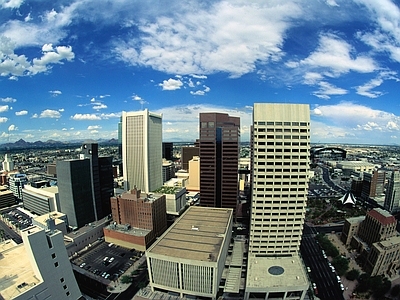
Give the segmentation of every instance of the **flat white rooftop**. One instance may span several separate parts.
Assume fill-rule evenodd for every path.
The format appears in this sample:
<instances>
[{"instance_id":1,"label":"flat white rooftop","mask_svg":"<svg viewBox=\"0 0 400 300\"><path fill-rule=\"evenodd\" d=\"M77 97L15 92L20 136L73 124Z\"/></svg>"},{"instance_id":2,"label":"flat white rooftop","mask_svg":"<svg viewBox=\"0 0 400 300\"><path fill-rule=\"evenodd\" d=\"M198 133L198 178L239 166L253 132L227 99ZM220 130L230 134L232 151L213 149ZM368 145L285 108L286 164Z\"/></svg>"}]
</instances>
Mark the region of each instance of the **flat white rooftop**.
<instances>
[{"instance_id":1,"label":"flat white rooftop","mask_svg":"<svg viewBox=\"0 0 400 300\"><path fill-rule=\"evenodd\" d=\"M301 289L308 286L309 282L302 262L299 257L248 257L248 269L246 285L246 289L257 291L282 291L294 289Z\"/></svg>"},{"instance_id":2,"label":"flat white rooftop","mask_svg":"<svg viewBox=\"0 0 400 300\"><path fill-rule=\"evenodd\" d=\"M226 239L229 222L232 218L233 211L231 209L200 207L196 206L191 206L167 231L163 236L158 239L148 251L151 253L174 257L203 261L217 261L225 237Z\"/></svg>"},{"instance_id":3,"label":"flat white rooftop","mask_svg":"<svg viewBox=\"0 0 400 300\"><path fill-rule=\"evenodd\" d=\"M31 264L26 253L26 250L23 244L17 245L11 241L5 241L0 244L0 295L5 299L11 299L19 295L34 286L42 282L42 280L37 278L34 274Z\"/></svg>"}]
</instances>

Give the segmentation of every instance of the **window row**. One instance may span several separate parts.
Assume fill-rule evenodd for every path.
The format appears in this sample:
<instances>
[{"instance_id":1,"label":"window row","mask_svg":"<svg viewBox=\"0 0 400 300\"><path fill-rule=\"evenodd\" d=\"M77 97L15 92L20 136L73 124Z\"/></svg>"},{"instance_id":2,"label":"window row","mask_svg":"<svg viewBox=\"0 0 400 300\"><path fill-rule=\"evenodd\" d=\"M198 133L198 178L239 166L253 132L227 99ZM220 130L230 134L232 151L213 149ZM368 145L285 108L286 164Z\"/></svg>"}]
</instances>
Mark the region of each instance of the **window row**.
<instances>
[{"instance_id":1,"label":"window row","mask_svg":"<svg viewBox=\"0 0 400 300\"><path fill-rule=\"evenodd\" d=\"M308 142L282 142L268 141L266 144L266 145L271 146L291 146L289 147L296 146L300 146L309 147L310 143ZM260 148L255 148L255 150L258 150Z\"/></svg>"},{"instance_id":2,"label":"window row","mask_svg":"<svg viewBox=\"0 0 400 300\"><path fill-rule=\"evenodd\" d=\"M263 133L264 132L282 132L293 133L291 132L298 133L306 133L310 131L310 129L304 128L298 129L300 128L255 128L255 132Z\"/></svg>"},{"instance_id":3,"label":"window row","mask_svg":"<svg viewBox=\"0 0 400 300\"><path fill-rule=\"evenodd\" d=\"M266 135L268 136L263 135L262 135L255 136L255 139L265 139L265 138L269 140L274 139L294 139L292 140L299 139L308 139L310 138L309 135Z\"/></svg>"},{"instance_id":4,"label":"window row","mask_svg":"<svg viewBox=\"0 0 400 300\"><path fill-rule=\"evenodd\" d=\"M253 122L257 125L261 125L276 126L308 126L309 124L309 122L281 122L263 121L259 121L257 122Z\"/></svg>"}]
</instances>

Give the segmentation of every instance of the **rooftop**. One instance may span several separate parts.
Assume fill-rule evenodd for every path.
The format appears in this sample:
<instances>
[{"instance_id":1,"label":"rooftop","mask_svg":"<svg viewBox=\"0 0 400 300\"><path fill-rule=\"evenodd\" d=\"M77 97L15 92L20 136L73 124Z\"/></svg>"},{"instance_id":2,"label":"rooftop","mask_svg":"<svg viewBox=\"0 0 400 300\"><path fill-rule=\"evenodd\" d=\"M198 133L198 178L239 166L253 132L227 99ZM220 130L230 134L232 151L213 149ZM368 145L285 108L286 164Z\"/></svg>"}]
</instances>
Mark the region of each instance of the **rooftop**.
<instances>
[{"instance_id":1,"label":"rooftop","mask_svg":"<svg viewBox=\"0 0 400 300\"><path fill-rule=\"evenodd\" d=\"M263 289L268 287L268 291L279 291L289 289L293 287L299 287L308 286L309 284L303 265L299 257L249 257L248 264L248 271L246 285L251 289Z\"/></svg>"},{"instance_id":2,"label":"rooftop","mask_svg":"<svg viewBox=\"0 0 400 300\"><path fill-rule=\"evenodd\" d=\"M149 253L194 260L217 262L220 254L220 250L224 240L227 236L227 232L229 224L232 220L233 211L229 209L191 206L148 250Z\"/></svg>"},{"instance_id":3,"label":"rooftop","mask_svg":"<svg viewBox=\"0 0 400 300\"><path fill-rule=\"evenodd\" d=\"M0 243L0 294L5 299L10 299L19 295L29 289L33 286L38 284L43 281L37 278L34 273L25 248L23 244L17 245L13 244L10 240Z\"/></svg>"},{"instance_id":4,"label":"rooftop","mask_svg":"<svg viewBox=\"0 0 400 300\"><path fill-rule=\"evenodd\" d=\"M106 229L107 229L122 233L129 235L136 236L144 236L148 235L151 231L151 230L133 227L127 226L128 225L115 224L111 224L106 227Z\"/></svg>"},{"instance_id":5,"label":"rooftop","mask_svg":"<svg viewBox=\"0 0 400 300\"><path fill-rule=\"evenodd\" d=\"M166 186L162 186L154 191L154 193L163 194L174 194L179 191L183 189L182 187L176 187Z\"/></svg>"},{"instance_id":6,"label":"rooftop","mask_svg":"<svg viewBox=\"0 0 400 300\"><path fill-rule=\"evenodd\" d=\"M394 216L392 215L388 212L382 209L378 208L374 208L368 212L368 215L377 220L383 225L385 225L392 224L397 222Z\"/></svg>"}]
</instances>

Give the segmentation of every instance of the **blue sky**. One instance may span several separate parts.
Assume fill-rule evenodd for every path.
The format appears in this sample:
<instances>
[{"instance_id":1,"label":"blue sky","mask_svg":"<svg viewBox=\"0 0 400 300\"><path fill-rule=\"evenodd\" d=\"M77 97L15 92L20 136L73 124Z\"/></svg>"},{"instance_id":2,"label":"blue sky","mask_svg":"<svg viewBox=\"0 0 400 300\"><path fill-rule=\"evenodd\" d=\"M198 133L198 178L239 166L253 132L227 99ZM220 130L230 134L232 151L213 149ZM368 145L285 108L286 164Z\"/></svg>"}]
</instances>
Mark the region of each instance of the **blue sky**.
<instances>
[{"instance_id":1,"label":"blue sky","mask_svg":"<svg viewBox=\"0 0 400 300\"><path fill-rule=\"evenodd\" d=\"M260 1L239 0L225 1L79 0L75 1L51 0L0 0L0 143L13 142L21 138L27 141L63 140L117 138L117 125L121 112L144 109L163 114L163 141L194 141L198 136L198 116L200 112L224 112L241 117L242 141L248 141L253 102L306 103L310 105L311 121L311 142L319 143L400 144L399 68L400 64L400 11L398 2L387 0L280 0Z\"/></svg>"}]
</instances>

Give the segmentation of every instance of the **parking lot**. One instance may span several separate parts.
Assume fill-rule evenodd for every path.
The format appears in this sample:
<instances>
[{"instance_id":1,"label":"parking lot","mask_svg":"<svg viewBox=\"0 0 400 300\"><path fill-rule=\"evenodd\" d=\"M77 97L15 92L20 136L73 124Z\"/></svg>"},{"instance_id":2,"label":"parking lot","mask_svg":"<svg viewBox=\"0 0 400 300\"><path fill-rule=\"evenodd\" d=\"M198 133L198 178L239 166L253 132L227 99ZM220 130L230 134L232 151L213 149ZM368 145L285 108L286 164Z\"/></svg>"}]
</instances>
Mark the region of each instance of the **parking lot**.
<instances>
[{"instance_id":1,"label":"parking lot","mask_svg":"<svg viewBox=\"0 0 400 300\"><path fill-rule=\"evenodd\" d=\"M110 281L114 281L122 275L127 269L133 265L133 263L141 257L142 253L134 250L135 249L128 249L104 242L95 245L88 251L73 260L72 263L76 265L83 273L87 272L96 277L102 281L106 280Z\"/></svg>"}]
</instances>

